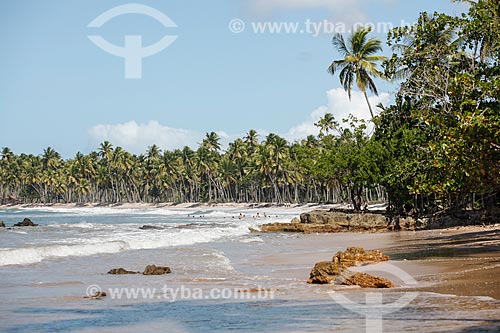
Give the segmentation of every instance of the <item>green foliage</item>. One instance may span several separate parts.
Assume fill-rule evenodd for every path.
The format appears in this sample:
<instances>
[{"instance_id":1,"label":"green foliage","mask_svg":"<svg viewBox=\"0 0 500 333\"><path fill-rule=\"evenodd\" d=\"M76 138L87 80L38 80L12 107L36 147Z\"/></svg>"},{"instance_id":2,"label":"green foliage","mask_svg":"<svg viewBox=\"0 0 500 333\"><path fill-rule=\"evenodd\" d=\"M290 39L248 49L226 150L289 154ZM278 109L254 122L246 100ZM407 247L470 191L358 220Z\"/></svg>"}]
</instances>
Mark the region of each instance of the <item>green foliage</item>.
<instances>
[{"instance_id":1,"label":"green foliage","mask_svg":"<svg viewBox=\"0 0 500 333\"><path fill-rule=\"evenodd\" d=\"M462 208L473 206L474 197L493 198L498 193L500 182L500 151L499 132L500 124L498 42L500 35L498 10L499 1L479 1L471 3L470 11L458 18L436 13L432 15L422 13L416 26L394 29L389 35L389 45L394 47L395 53L385 64L386 75L397 80L403 78L397 97L398 102L381 115L381 127L376 135L379 140L391 148L391 166L386 170L385 184L395 201L397 196L403 198L403 203L408 203L411 197L425 197L426 208L421 205L420 210L438 207ZM404 149L410 145L413 149Z\"/></svg>"}]
</instances>

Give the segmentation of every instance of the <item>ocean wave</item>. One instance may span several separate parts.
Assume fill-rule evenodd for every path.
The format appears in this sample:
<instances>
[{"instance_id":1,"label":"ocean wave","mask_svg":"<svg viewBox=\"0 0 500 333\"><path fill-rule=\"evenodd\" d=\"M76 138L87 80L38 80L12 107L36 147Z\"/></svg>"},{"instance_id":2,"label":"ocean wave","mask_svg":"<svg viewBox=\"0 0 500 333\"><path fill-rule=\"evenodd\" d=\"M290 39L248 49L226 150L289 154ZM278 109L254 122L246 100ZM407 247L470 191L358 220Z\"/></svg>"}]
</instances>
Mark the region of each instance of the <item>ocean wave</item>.
<instances>
[{"instance_id":1,"label":"ocean wave","mask_svg":"<svg viewBox=\"0 0 500 333\"><path fill-rule=\"evenodd\" d=\"M151 249L168 247L183 246L214 241L225 238L238 237L249 233L248 228L252 225L243 223L236 226L215 228L211 229L176 229L154 230L154 232L148 232L136 230L132 230L112 233L107 232L91 238L85 239L76 239L66 240L69 244L59 244L18 248L0 249L0 266L11 265L23 265L37 263L45 259L69 257L74 256L88 256L121 252L131 250Z\"/></svg>"},{"instance_id":2,"label":"ocean wave","mask_svg":"<svg viewBox=\"0 0 500 333\"><path fill-rule=\"evenodd\" d=\"M170 216L175 215L188 215L190 211L178 209L180 210L161 208L126 208L104 207L76 207L72 208L54 207L19 207L19 212L31 212L58 213L58 214L62 213L72 215L87 215L91 216L98 215L166 215Z\"/></svg>"},{"instance_id":3,"label":"ocean wave","mask_svg":"<svg viewBox=\"0 0 500 333\"><path fill-rule=\"evenodd\" d=\"M105 253L116 253L128 249L128 245L126 242L116 241L111 242L90 244L68 245L57 245L34 247L29 247L13 249L0 249L0 266L11 265L23 265L36 263L48 258L53 258L73 256L87 256Z\"/></svg>"}]
</instances>

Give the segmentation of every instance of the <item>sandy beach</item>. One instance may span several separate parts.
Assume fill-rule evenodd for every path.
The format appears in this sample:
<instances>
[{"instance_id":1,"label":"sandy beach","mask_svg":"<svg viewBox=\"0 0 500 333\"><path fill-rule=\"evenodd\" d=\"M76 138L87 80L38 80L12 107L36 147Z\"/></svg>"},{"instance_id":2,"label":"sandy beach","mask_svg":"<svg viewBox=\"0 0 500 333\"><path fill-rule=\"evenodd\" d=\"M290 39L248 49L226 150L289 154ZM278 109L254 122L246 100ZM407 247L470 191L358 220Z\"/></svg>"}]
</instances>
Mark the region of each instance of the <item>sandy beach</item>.
<instances>
[{"instance_id":1,"label":"sandy beach","mask_svg":"<svg viewBox=\"0 0 500 333\"><path fill-rule=\"evenodd\" d=\"M500 288L497 283L500 275L500 225L485 225L483 226L468 226L424 231L408 232L364 233L362 246L367 249L379 249L391 257L391 262L408 272L417 280L430 286L418 288L416 290L463 296L488 296L500 300ZM305 212L316 209L349 208L345 205L337 204L288 204L264 204L230 203L215 204L201 203L185 203L181 204L165 203L154 204L150 203L95 204L38 204L2 205L0 209L28 209L47 208L51 209L106 208L129 210L152 210L164 208L187 209L248 210L259 212L262 217L266 209L289 210L295 212ZM333 248L338 248L339 244L332 243L332 235L298 235L293 245L303 251L294 250L295 254L292 259L278 254L261 258L251 264L257 266L271 266L286 262L311 266L317 261L330 260L334 253ZM369 210L383 210L385 205L372 205ZM308 271L296 272L297 276L307 277ZM345 246L357 246L358 241L350 243L346 241ZM266 222L263 218L262 223Z\"/></svg>"},{"instance_id":2,"label":"sandy beach","mask_svg":"<svg viewBox=\"0 0 500 333\"><path fill-rule=\"evenodd\" d=\"M0 291L11 301L0 304L0 319L8 332L68 330L72 327L98 326L110 332L132 327L139 331L149 331L164 324L177 328L172 331L206 332L239 327L250 332L252 327L266 328L262 331L304 331L321 332L332 329L349 332L364 328L364 321L332 299L330 292L340 292L355 300L362 299L366 290L334 285L310 285L306 283L314 263L331 260L335 253L351 246L380 250L391 258L386 266L373 265L371 274L391 279L397 288L382 291L384 300L394 301L406 293L417 293L415 300L396 315L384 318L384 325L398 331L415 330L415 323L419 322L419 328L428 331L445 331L470 329L496 329L500 324L498 275L500 271L500 226L472 226L430 231L376 232L358 232L330 234L252 233L247 229L269 221L251 217L266 212L272 214L274 221L286 221L318 206L267 207L235 204L214 206L196 204L185 207L158 205L80 206L76 205L0 207L0 217L9 225L27 216L41 225L35 228L0 230L6 264L0 267ZM212 290L273 290L274 298L257 301L232 299L184 299L166 302L159 290L165 285L171 288L199 289L208 294ZM83 299L88 286L99 286L105 290L116 288L157 288L153 298L116 299L109 297L93 302ZM110 276L106 271L120 267L139 272L149 263L169 265L174 272L165 277L147 278L139 276ZM242 220L230 218L241 211L248 216ZM408 284L400 275L408 274L415 284ZM145 224L157 227L147 230L139 229Z\"/></svg>"},{"instance_id":3,"label":"sandy beach","mask_svg":"<svg viewBox=\"0 0 500 333\"><path fill-rule=\"evenodd\" d=\"M254 209L277 208L303 209L306 211L316 209L329 209L333 208L340 209L350 208L346 205L342 204L289 204L267 203L113 203L55 203L51 204L37 203L25 203L23 204L10 204L0 205L0 209L32 208L62 208L66 209L77 208L102 208L125 209L146 209L165 208L188 209L196 208L239 209ZM369 209L385 209L385 204L371 205Z\"/></svg>"}]
</instances>

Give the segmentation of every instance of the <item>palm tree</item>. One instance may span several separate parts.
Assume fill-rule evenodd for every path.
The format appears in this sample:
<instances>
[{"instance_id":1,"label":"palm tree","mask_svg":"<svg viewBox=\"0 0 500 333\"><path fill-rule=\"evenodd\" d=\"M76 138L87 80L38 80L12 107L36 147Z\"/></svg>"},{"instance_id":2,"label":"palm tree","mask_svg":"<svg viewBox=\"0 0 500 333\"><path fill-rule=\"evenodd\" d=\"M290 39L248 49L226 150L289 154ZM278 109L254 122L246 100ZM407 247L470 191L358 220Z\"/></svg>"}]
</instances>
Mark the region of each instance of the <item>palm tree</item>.
<instances>
[{"instance_id":1,"label":"palm tree","mask_svg":"<svg viewBox=\"0 0 500 333\"><path fill-rule=\"evenodd\" d=\"M333 61L329 67L328 72L333 75L340 70L339 78L341 83L351 100L351 92L355 80L357 86L363 93L369 108L372 119L375 117L367 95L367 89L378 96L378 91L373 78L384 78L383 74L377 67L377 63L388 59L384 56L376 55L376 53L382 51L382 43L380 39L375 37L369 38L367 36L372 29L369 27L359 29L352 34L347 43L341 34L336 34L331 43L343 57L343 59Z\"/></svg>"},{"instance_id":2,"label":"palm tree","mask_svg":"<svg viewBox=\"0 0 500 333\"><path fill-rule=\"evenodd\" d=\"M320 129L320 133L319 136L322 137L326 135L328 135L329 131L335 128L336 124L336 122L334 116L330 113L326 113L323 118L322 118L317 122L314 125Z\"/></svg>"},{"instance_id":3,"label":"palm tree","mask_svg":"<svg viewBox=\"0 0 500 333\"><path fill-rule=\"evenodd\" d=\"M221 146L219 140L220 142L220 137L217 133L213 132L209 133L206 133L206 136L201 145L205 148L211 152L216 152L220 150Z\"/></svg>"}]
</instances>

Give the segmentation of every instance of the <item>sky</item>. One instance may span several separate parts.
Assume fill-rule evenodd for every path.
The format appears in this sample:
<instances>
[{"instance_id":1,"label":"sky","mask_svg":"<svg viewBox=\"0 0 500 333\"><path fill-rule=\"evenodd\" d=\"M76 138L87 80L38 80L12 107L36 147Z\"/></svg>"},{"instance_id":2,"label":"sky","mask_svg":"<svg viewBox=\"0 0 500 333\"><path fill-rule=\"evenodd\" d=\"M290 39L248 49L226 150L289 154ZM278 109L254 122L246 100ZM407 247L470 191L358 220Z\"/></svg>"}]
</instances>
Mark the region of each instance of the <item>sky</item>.
<instances>
[{"instance_id":1,"label":"sky","mask_svg":"<svg viewBox=\"0 0 500 333\"><path fill-rule=\"evenodd\" d=\"M348 2L344 0L141 0L128 2L124 0L5 0L0 2L0 38L2 45L0 56L0 147L8 147L16 153L41 154L49 145L68 159L78 151L87 153L98 148L100 142L107 140L134 153L142 153L153 143L164 149L181 148L186 145L196 148L207 132L218 132L223 145L255 128L263 138L270 133L276 133L292 141L317 133L314 123L328 111L340 120L351 113L359 117L369 117L368 109L361 93L355 91L350 102L338 79L329 75L326 70L332 60L339 58L331 44L334 32L348 32L356 24L374 24L374 35L386 41L387 27L415 22L421 11L459 14L465 8L448 0L352 0ZM142 36L134 51L130 41L127 56L136 72L126 72L124 57L111 54L96 45L88 36L97 36L122 49L130 36ZM369 96L373 105L380 103L389 104L397 86L378 80L379 96ZM174 41L162 50L155 50L145 58L140 52L166 37ZM116 15L105 17L96 24L90 23L113 7ZM264 24L272 24L282 29L272 31ZM390 54L386 45L384 53Z\"/></svg>"}]
</instances>

